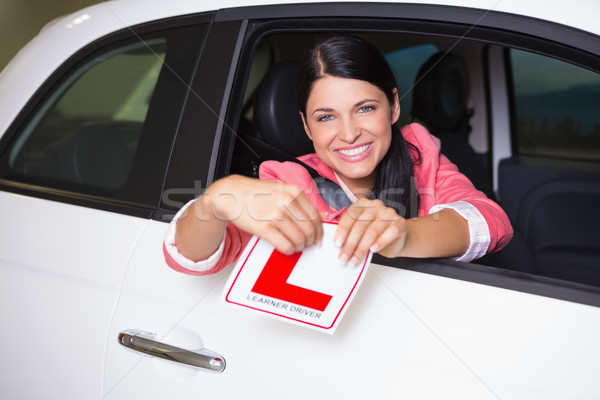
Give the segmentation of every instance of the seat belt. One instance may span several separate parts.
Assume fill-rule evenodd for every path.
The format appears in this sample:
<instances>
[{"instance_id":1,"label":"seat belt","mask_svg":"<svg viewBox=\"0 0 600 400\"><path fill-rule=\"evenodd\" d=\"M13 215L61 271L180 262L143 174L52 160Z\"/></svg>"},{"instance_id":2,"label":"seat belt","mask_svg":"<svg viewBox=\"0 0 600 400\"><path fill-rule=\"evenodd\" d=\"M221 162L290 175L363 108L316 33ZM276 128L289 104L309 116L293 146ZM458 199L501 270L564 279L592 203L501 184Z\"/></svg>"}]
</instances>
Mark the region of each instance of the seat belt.
<instances>
[{"instance_id":1,"label":"seat belt","mask_svg":"<svg viewBox=\"0 0 600 400\"><path fill-rule=\"evenodd\" d=\"M319 190L321 196L328 206L332 207L338 210L349 207L352 203L342 188L336 183L331 180L319 175L316 169L295 158L288 160L303 166L308 172L313 179Z\"/></svg>"}]
</instances>

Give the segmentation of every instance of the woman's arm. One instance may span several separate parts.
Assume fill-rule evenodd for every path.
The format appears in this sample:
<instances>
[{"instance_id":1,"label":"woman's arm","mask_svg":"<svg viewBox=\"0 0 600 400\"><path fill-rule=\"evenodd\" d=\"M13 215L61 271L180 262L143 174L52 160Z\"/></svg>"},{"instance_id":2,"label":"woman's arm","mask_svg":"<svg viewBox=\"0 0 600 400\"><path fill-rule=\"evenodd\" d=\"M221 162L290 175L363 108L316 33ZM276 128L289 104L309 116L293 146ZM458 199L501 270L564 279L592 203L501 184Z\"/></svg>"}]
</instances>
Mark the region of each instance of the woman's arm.
<instances>
[{"instance_id":1,"label":"woman's arm","mask_svg":"<svg viewBox=\"0 0 600 400\"><path fill-rule=\"evenodd\" d=\"M419 124L414 123L402 128L402 133L408 141L418 148L421 154L421 161L414 166L414 172L417 182L417 189L419 193L419 215L424 215L436 212L443 208L453 209L461 215L468 221L471 237L470 249L463 256L465 260L470 260L481 256L486 253L499 250L509 242L512 236L512 228L506 214L498 204L476 189L467 177L459 172L458 168L440 152L440 141Z\"/></svg>"},{"instance_id":2,"label":"woman's arm","mask_svg":"<svg viewBox=\"0 0 600 400\"><path fill-rule=\"evenodd\" d=\"M381 254L388 257L395 257L399 256L412 257L457 257L465 253L469 246L470 241L468 224L466 220L455 211L450 209L443 209L436 213L412 219L406 221L407 229L406 239L402 248L394 248L393 241L382 249ZM379 246L377 241L375 246Z\"/></svg>"},{"instance_id":3,"label":"woman's arm","mask_svg":"<svg viewBox=\"0 0 600 400\"><path fill-rule=\"evenodd\" d=\"M360 199L351 206L341 218L334 239L335 243L341 247L339 259L344 262L348 262L353 265L357 265L369 249L390 258L402 256L407 257L452 257L462 255L470 245L468 222L456 212L450 209L444 209L436 213L408 220L401 217L391 208L387 207L379 200Z\"/></svg>"},{"instance_id":4,"label":"woman's arm","mask_svg":"<svg viewBox=\"0 0 600 400\"><path fill-rule=\"evenodd\" d=\"M189 260L198 261L207 259L216 251L224 237L228 221L217 217L214 212L214 208L211 204L210 196L207 193L202 195L190 204L186 212L181 216L177 222L175 240L177 248L181 254Z\"/></svg>"},{"instance_id":5,"label":"woman's arm","mask_svg":"<svg viewBox=\"0 0 600 400\"><path fill-rule=\"evenodd\" d=\"M224 236L227 225L230 222L243 231L257 235L271 243L276 249L286 254L290 254L320 242L323 234L320 215L302 192L297 186L236 175L232 175L214 182L205 193L191 204L187 213L178 220L176 230L176 245L182 255L192 260L203 260L209 257L215 252Z\"/></svg>"}]
</instances>

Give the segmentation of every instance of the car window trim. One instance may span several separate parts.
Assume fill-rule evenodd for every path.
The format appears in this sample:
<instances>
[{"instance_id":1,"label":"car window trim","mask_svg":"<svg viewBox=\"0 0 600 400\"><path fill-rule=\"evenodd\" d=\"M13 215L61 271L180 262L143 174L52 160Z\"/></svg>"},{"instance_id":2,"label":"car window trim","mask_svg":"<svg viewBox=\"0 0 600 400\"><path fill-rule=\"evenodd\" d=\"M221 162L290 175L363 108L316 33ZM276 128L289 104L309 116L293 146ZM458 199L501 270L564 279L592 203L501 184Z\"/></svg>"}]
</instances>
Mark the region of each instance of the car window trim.
<instances>
[{"instance_id":1,"label":"car window trim","mask_svg":"<svg viewBox=\"0 0 600 400\"><path fill-rule=\"evenodd\" d=\"M357 17L368 19L373 18L435 22L466 25L472 28L488 28L532 36L567 45L600 56L600 49L598 45L598 35L558 23L521 15L486 9L445 5L417 4L375 3L357 2L325 3L286 4L282 5L247 6L219 10L215 17L215 21L247 20L273 20L285 18L334 18ZM509 29L513 26L519 29Z\"/></svg>"},{"instance_id":2,"label":"car window trim","mask_svg":"<svg viewBox=\"0 0 600 400\"><path fill-rule=\"evenodd\" d=\"M600 308L600 287L574 282L484 265L454 261L450 259L427 259L405 258L388 259L375 253L372 262L377 264L464 281L551 298Z\"/></svg>"},{"instance_id":3,"label":"car window trim","mask_svg":"<svg viewBox=\"0 0 600 400\"><path fill-rule=\"evenodd\" d=\"M246 28L246 21L229 21L218 23L213 23L208 31L185 105L171 155L159 207L154 212L152 218L159 221L168 222L179 208L188 201L196 197L214 180L216 167L220 161L216 150L224 132L231 132L234 128L227 124L226 115L231 94L232 82L238 67L240 40ZM226 64L230 68L222 68Z\"/></svg>"}]
</instances>

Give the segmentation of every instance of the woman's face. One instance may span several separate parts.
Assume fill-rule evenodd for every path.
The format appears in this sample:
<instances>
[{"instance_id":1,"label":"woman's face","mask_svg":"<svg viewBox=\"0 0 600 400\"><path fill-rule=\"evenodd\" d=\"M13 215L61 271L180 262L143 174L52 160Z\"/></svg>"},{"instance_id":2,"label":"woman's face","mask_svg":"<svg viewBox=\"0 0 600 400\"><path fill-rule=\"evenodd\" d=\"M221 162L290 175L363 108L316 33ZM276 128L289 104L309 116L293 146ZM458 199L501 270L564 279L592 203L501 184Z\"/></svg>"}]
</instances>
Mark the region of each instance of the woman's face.
<instances>
[{"instance_id":1,"label":"woman's face","mask_svg":"<svg viewBox=\"0 0 600 400\"><path fill-rule=\"evenodd\" d=\"M391 105L383 91L369 82L353 79L325 76L314 83L307 102L306 115L302 115L305 131L312 141L316 152L320 159L335 170L338 175L351 190L366 189L370 190L373 186L376 174L376 168L389 149L391 141L391 126L399 119L400 111L396 90L394 88L395 103Z\"/></svg>"}]
</instances>

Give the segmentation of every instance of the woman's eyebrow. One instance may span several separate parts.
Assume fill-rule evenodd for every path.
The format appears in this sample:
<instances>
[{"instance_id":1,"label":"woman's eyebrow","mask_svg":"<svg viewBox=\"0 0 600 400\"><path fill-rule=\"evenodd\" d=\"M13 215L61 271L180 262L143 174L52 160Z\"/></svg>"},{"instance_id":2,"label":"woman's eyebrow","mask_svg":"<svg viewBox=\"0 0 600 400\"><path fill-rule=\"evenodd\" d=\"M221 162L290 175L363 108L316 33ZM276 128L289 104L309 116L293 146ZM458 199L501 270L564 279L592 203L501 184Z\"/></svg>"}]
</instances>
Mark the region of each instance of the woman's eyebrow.
<instances>
[{"instance_id":1,"label":"woman's eyebrow","mask_svg":"<svg viewBox=\"0 0 600 400\"><path fill-rule=\"evenodd\" d=\"M365 99L358 102L354 105L354 107L358 107L366 103L373 102L379 103L379 100L375 99Z\"/></svg>"},{"instance_id":2,"label":"woman's eyebrow","mask_svg":"<svg viewBox=\"0 0 600 400\"><path fill-rule=\"evenodd\" d=\"M354 107L358 107L366 103L373 102L379 103L379 101L380 100L367 98L360 101L354 104ZM312 114L314 114L318 112L332 112L335 110L332 108L322 107L314 110Z\"/></svg>"},{"instance_id":3,"label":"woman's eyebrow","mask_svg":"<svg viewBox=\"0 0 600 400\"><path fill-rule=\"evenodd\" d=\"M314 115L315 113L320 112L332 112L335 110L332 108L318 108L314 110L312 114Z\"/></svg>"}]
</instances>

